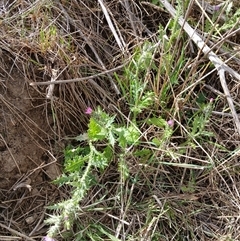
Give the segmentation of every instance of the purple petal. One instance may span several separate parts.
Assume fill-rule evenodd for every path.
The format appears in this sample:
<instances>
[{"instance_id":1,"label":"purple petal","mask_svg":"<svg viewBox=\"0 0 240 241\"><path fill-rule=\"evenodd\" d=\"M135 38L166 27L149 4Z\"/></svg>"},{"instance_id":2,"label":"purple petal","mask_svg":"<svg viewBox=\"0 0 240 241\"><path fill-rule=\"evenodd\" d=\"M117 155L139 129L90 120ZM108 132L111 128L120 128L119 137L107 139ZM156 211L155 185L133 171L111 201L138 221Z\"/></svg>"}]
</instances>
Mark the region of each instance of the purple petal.
<instances>
[{"instance_id":1,"label":"purple petal","mask_svg":"<svg viewBox=\"0 0 240 241\"><path fill-rule=\"evenodd\" d=\"M212 7L214 12L215 11L219 11L220 10L220 6L218 5L214 5Z\"/></svg>"},{"instance_id":2,"label":"purple petal","mask_svg":"<svg viewBox=\"0 0 240 241\"><path fill-rule=\"evenodd\" d=\"M56 241L56 240L48 236L45 236L43 239L43 241Z\"/></svg>"},{"instance_id":3,"label":"purple petal","mask_svg":"<svg viewBox=\"0 0 240 241\"><path fill-rule=\"evenodd\" d=\"M174 120L171 119L167 121L167 124L171 127L175 126L174 125Z\"/></svg>"},{"instance_id":4,"label":"purple petal","mask_svg":"<svg viewBox=\"0 0 240 241\"><path fill-rule=\"evenodd\" d=\"M90 115L93 111L91 107L87 107L86 112L85 110L85 114L86 114Z\"/></svg>"}]
</instances>

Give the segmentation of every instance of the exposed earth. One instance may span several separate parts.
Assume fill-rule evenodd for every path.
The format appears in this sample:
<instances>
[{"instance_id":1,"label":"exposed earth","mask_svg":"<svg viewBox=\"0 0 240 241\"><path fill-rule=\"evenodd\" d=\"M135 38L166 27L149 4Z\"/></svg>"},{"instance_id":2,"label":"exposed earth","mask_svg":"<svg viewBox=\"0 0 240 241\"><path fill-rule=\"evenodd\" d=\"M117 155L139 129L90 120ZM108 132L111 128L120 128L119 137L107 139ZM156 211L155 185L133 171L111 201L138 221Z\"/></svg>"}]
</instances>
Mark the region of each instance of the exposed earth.
<instances>
[{"instance_id":1,"label":"exposed earth","mask_svg":"<svg viewBox=\"0 0 240 241\"><path fill-rule=\"evenodd\" d=\"M20 72L16 69L11 69L5 66L5 70L1 69L0 96L1 101L0 124L0 220L9 222L14 229L19 231L20 236L27 233L34 237L44 233L44 212L46 204L46 200L50 202L60 195L55 186L51 185L49 181L53 180L60 174L60 170L57 165L58 161L53 155L54 151L49 149L51 145L51 141L54 137L54 132L52 128L52 117L44 106L46 101L40 95L37 90L29 86ZM2 240L1 235L6 236L10 233L13 235L12 230L1 224L0 228L0 240ZM5 72L10 73L7 78Z\"/></svg>"}]
</instances>

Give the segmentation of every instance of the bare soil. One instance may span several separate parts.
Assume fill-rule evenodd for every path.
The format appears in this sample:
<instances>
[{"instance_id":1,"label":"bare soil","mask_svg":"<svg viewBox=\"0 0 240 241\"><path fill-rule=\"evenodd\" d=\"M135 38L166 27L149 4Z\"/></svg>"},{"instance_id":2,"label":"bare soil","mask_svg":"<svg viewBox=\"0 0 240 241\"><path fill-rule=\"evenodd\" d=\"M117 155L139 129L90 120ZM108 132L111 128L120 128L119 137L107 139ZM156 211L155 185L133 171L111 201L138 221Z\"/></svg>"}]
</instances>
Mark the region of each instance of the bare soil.
<instances>
[{"instance_id":1,"label":"bare soil","mask_svg":"<svg viewBox=\"0 0 240 241\"><path fill-rule=\"evenodd\" d=\"M14 230L18 230L24 241L28 240L24 235L41 238L41 234L45 231L43 223L46 203L46 200L51 203L59 194L54 185L51 185L49 181L53 180L60 174L60 170L57 164L57 159L49 152L54 135L52 128L52 118L45 107L45 101L36 90L30 87L20 72L16 69L12 69L10 64L1 72L0 93L0 184L0 220L10 223ZM2 224L0 227L0 240L4 240L3 236L14 236L15 232ZM6 77L6 72L10 74Z\"/></svg>"}]
</instances>

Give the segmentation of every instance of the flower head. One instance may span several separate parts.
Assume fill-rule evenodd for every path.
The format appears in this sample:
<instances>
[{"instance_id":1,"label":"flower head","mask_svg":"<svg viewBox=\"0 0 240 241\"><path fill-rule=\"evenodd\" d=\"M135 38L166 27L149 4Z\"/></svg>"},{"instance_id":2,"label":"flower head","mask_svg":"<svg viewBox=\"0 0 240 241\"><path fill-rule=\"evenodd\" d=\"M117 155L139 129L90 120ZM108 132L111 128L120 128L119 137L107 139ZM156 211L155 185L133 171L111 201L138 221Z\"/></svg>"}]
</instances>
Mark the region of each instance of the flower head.
<instances>
[{"instance_id":1,"label":"flower head","mask_svg":"<svg viewBox=\"0 0 240 241\"><path fill-rule=\"evenodd\" d=\"M56 240L48 236L45 236L43 239L43 241L56 241Z\"/></svg>"},{"instance_id":2,"label":"flower head","mask_svg":"<svg viewBox=\"0 0 240 241\"><path fill-rule=\"evenodd\" d=\"M213 5L212 7L213 11L219 11L220 9L220 5Z\"/></svg>"},{"instance_id":3,"label":"flower head","mask_svg":"<svg viewBox=\"0 0 240 241\"><path fill-rule=\"evenodd\" d=\"M174 125L174 120L171 119L167 121L167 124L170 126L168 127L173 127Z\"/></svg>"},{"instance_id":4,"label":"flower head","mask_svg":"<svg viewBox=\"0 0 240 241\"><path fill-rule=\"evenodd\" d=\"M90 115L93 111L91 107L87 107L86 112L85 110L85 114L86 114Z\"/></svg>"}]
</instances>

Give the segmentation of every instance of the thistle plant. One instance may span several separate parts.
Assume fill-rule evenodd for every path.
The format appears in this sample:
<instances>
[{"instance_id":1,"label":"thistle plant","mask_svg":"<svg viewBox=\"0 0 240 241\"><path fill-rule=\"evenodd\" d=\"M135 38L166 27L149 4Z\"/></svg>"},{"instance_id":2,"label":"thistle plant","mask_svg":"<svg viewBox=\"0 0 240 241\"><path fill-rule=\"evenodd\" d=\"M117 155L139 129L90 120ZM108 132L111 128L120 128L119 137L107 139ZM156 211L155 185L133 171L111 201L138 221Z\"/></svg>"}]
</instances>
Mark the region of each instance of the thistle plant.
<instances>
[{"instance_id":1,"label":"thistle plant","mask_svg":"<svg viewBox=\"0 0 240 241\"><path fill-rule=\"evenodd\" d=\"M189 138L201 139L201 138L213 136L213 133L210 132L205 130L206 129L206 125L210 122L209 121L214 105L214 100L211 98L209 102L205 104L206 103L202 103L200 106L200 108L190 119L188 125L191 129L190 133Z\"/></svg>"},{"instance_id":2,"label":"thistle plant","mask_svg":"<svg viewBox=\"0 0 240 241\"><path fill-rule=\"evenodd\" d=\"M90 116L87 132L74 138L81 143L76 147L67 147L64 153L65 155L64 174L53 183L60 185L67 185L72 187L72 192L70 198L57 204L51 205L50 209L55 210L55 214L49 217L45 222L50 225L47 237L54 238L57 234L63 230L70 230L74 223L80 210L80 202L84 199L88 192L96 184L96 170L101 174L114 158L117 162L120 179L120 183L124 184L129 177L129 170L127 160L129 154L133 147L136 154L142 149L141 144L141 123L147 120L142 120L139 116L145 109L150 108L154 104L155 98L154 92L147 90L147 82L141 77L146 75L148 70L154 68L153 58L154 46L148 42L137 50L130 64L126 67L125 71L126 81L128 81L124 87L124 81L120 81L122 90L126 95L127 101L129 105L129 117L119 124L116 120L116 115L110 115L105 112L99 107L94 111L89 106L85 113ZM160 117L154 117L149 120L148 125L153 125L157 128L162 129L163 135L158 139L152 140L152 146L160 146L172 135L173 120L167 121ZM130 92L127 94L127 86L130 86ZM117 153L115 150L117 146Z\"/></svg>"},{"instance_id":3,"label":"thistle plant","mask_svg":"<svg viewBox=\"0 0 240 241\"><path fill-rule=\"evenodd\" d=\"M82 140L87 141L87 145L83 147L78 147L74 148L70 147L65 150L65 171L63 175L55 181L55 184L72 186L72 193L71 198L48 208L57 210L58 215L54 215L47 219L46 223L50 224L51 226L48 232L48 237L53 237L60 231L62 224L65 230L70 230L79 210L79 203L85 196L88 191L94 183L94 179L93 170L96 169L103 170L111 160L113 152L114 140L114 129L112 124L115 117L111 117L99 109L92 113L92 117L90 119L87 135L83 135L76 138L78 140ZM106 145L99 151L93 144L99 141L104 141ZM85 114L91 114L92 110L88 108Z\"/></svg>"},{"instance_id":4,"label":"thistle plant","mask_svg":"<svg viewBox=\"0 0 240 241\"><path fill-rule=\"evenodd\" d=\"M72 191L71 198L54 205L48 208L55 210L57 214L50 216L46 221L47 224L51 225L48 233L48 237L51 238L61 231L63 225L64 230L70 230L73 224L77 214L80 210L79 204L83 199L87 193L88 190L96 183L95 178L94 170L103 171L109 164L114 157L118 162L118 169L120 173L120 178L122 182L125 182L129 175L128 167L126 161L127 154L130 147L139 145L140 131L134 123L127 126L119 126L115 120L116 116L111 116L103 111L100 107L93 111L88 107L86 113L91 115L89 122L87 133L76 137L76 140L86 142L87 144L83 146L82 145L74 148L70 147L65 150L65 159L64 174L54 182L60 185L68 185L72 187ZM167 128L167 122L162 120L160 126L165 125ZM114 150L115 145L121 150L116 153ZM158 124L153 118L152 123ZM101 148L97 148L99 143L101 143ZM165 135L169 137L169 133Z\"/></svg>"}]
</instances>

